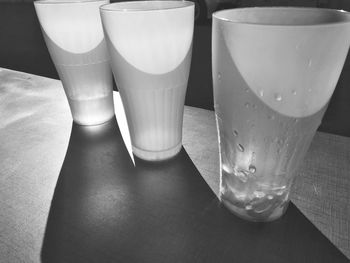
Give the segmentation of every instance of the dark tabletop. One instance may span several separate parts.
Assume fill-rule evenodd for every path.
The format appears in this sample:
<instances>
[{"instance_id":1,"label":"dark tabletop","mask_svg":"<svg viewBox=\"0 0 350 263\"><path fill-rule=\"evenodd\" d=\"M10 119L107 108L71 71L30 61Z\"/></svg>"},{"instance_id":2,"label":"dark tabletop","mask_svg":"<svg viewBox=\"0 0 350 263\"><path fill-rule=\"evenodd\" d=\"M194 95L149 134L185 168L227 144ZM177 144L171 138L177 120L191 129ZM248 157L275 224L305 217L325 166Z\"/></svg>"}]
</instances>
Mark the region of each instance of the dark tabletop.
<instances>
[{"instance_id":1,"label":"dark tabletop","mask_svg":"<svg viewBox=\"0 0 350 263\"><path fill-rule=\"evenodd\" d=\"M144 162L136 158L134 166L120 132L123 120L117 93L114 93L117 118L101 126L86 127L73 124L60 81L3 69L0 72L0 160L0 262L268 262L348 262L350 255L350 208L349 179L350 161L350 138L317 132L294 188L291 203L285 215L279 220L267 224L249 223L237 218L220 205L217 197L219 180L219 168L216 130L213 112L191 107L185 107L183 139L184 147L178 156L168 161L157 163Z\"/></svg>"}]
</instances>

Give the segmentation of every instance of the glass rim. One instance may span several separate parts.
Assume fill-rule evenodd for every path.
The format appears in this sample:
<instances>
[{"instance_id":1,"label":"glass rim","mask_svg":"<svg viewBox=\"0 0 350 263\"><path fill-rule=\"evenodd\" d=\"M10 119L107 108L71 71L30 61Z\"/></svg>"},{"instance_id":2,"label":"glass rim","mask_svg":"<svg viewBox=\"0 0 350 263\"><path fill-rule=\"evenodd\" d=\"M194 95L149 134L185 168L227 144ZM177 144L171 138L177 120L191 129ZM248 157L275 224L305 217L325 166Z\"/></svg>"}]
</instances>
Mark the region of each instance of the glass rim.
<instances>
[{"instance_id":1,"label":"glass rim","mask_svg":"<svg viewBox=\"0 0 350 263\"><path fill-rule=\"evenodd\" d=\"M100 6L100 10L102 11L111 12L122 12L131 13L136 12L134 13L143 12L148 12L161 11L179 9L186 8L194 5L193 1L189 1L183 0L185 1L173 0L152 0L150 1L130 1L110 3L105 4ZM178 5L174 6L168 5L170 6L165 6L160 8L155 7L151 7L147 9L141 7L143 3L144 4L152 4L156 3L171 4L177 3ZM127 4L132 5L139 8L132 8L128 7L126 8L122 8L123 5L129 5ZM120 6L120 8L113 8L113 6L117 7Z\"/></svg>"},{"instance_id":2,"label":"glass rim","mask_svg":"<svg viewBox=\"0 0 350 263\"><path fill-rule=\"evenodd\" d=\"M320 27L337 25L344 24L350 24L350 12L343 10L326 8L308 7L294 7L278 6L273 7L249 7L229 9L221 10L217 11L212 14L213 19L214 19L227 23L241 25L246 25L264 27L281 27L285 28L302 27ZM241 20L243 21L237 21L232 19L226 18L221 15L224 13L230 13L242 11L249 11L254 10L283 10L292 12L300 10L305 11L313 11L326 13L333 14L346 17L346 19L330 21L326 22L314 23L303 23L297 24L289 23L283 24L285 23L262 23L252 22Z\"/></svg>"},{"instance_id":3,"label":"glass rim","mask_svg":"<svg viewBox=\"0 0 350 263\"><path fill-rule=\"evenodd\" d=\"M58 4L56 5L62 4L67 4L65 5L74 4L93 3L104 2L107 0L34 0L33 4L49 5L53 5Z\"/></svg>"}]
</instances>

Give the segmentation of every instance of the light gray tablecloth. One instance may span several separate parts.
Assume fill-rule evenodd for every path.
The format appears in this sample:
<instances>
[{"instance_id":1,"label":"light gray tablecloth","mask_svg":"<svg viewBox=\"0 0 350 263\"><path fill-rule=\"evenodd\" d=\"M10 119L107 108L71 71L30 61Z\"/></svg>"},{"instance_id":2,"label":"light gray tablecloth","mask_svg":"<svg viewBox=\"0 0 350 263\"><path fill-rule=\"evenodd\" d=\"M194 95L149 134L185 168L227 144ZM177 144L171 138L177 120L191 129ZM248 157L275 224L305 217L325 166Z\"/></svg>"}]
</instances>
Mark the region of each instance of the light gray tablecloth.
<instances>
[{"instance_id":1,"label":"light gray tablecloth","mask_svg":"<svg viewBox=\"0 0 350 263\"><path fill-rule=\"evenodd\" d=\"M0 262L40 262L40 252L50 205L56 183L65 155L71 130L72 121L68 105L60 81L0 68ZM350 138L317 132L301 170L292 195L292 200L297 206L318 228L326 236L350 259ZM219 161L214 112L191 107L185 107L183 139L184 146L194 163L213 191L217 194L219 187Z\"/></svg>"}]
</instances>

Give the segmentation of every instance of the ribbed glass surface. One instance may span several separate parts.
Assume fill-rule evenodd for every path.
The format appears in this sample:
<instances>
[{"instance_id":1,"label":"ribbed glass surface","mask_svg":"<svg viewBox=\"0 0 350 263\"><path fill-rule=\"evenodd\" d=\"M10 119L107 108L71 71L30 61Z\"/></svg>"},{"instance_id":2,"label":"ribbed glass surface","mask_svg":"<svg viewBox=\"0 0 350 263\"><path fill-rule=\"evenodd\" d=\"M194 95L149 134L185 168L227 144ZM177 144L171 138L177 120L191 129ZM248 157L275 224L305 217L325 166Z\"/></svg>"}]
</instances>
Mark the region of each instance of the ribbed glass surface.
<instances>
[{"instance_id":1,"label":"ribbed glass surface","mask_svg":"<svg viewBox=\"0 0 350 263\"><path fill-rule=\"evenodd\" d=\"M146 7L155 6L162 4L162 8L153 10L144 11L140 9L122 12L118 11L118 4L111 4L109 8L103 7L101 11L101 15L112 63L112 67L116 82L121 96L129 127L134 154L140 158L147 160L160 160L170 158L181 150L183 111L191 58L191 52L194 17L194 6L186 2L186 7L176 4L182 8L163 9L172 1L155 2L149 1ZM135 2L132 7L139 4Z\"/></svg>"}]
</instances>

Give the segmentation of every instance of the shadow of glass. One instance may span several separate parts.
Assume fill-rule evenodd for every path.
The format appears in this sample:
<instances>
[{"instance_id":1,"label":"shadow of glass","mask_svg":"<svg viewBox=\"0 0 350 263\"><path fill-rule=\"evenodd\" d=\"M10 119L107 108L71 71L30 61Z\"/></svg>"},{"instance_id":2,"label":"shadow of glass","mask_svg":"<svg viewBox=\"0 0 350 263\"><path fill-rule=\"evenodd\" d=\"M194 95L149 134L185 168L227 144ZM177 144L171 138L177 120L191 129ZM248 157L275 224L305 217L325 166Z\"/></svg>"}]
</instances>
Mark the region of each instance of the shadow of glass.
<instances>
[{"instance_id":1,"label":"shadow of glass","mask_svg":"<svg viewBox=\"0 0 350 263\"><path fill-rule=\"evenodd\" d=\"M268 224L250 223L237 218L221 206L217 198L195 167L184 149L173 159L159 163L146 162L136 158L134 167L123 142L115 119L101 126L88 127L73 125L69 145L54 193L46 228L41 254L42 262L215 262L349 262L346 258L310 223L292 203L283 219Z\"/></svg>"}]
</instances>

